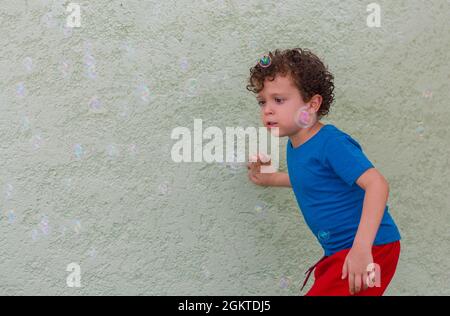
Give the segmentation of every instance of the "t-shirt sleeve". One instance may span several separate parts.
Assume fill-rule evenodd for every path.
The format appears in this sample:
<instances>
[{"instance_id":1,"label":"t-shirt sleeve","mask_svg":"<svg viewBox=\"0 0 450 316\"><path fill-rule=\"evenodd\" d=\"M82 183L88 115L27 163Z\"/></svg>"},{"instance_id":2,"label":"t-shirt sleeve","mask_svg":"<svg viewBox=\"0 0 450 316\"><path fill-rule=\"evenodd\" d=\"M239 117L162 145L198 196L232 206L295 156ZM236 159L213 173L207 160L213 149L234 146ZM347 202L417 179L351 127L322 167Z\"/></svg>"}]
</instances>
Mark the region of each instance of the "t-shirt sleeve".
<instances>
[{"instance_id":1,"label":"t-shirt sleeve","mask_svg":"<svg viewBox=\"0 0 450 316\"><path fill-rule=\"evenodd\" d=\"M325 144L323 160L324 164L329 167L342 179L350 186L367 170L374 167L364 153L361 147L356 140L347 135L335 137L328 140Z\"/></svg>"}]
</instances>

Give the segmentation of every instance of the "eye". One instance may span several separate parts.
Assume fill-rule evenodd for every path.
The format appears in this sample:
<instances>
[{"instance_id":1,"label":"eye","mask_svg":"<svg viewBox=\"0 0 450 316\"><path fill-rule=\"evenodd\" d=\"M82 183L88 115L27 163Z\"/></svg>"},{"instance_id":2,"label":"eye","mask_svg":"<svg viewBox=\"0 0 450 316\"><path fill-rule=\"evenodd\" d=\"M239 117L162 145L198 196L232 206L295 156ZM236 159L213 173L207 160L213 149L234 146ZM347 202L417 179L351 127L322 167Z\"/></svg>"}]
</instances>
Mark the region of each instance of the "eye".
<instances>
[{"instance_id":1,"label":"eye","mask_svg":"<svg viewBox=\"0 0 450 316\"><path fill-rule=\"evenodd\" d=\"M284 100L280 98L275 98L275 101L278 103L283 103Z\"/></svg>"},{"instance_id":2,"label":"eye","mask_svg":"<svg viewBox=\"0 0 450 316\"><path fill-rule=\"evenodd\" d=\"M258 101L258 105L261 106L263 106L265 102L266 101Z\"/></svg>"}]
</instances>

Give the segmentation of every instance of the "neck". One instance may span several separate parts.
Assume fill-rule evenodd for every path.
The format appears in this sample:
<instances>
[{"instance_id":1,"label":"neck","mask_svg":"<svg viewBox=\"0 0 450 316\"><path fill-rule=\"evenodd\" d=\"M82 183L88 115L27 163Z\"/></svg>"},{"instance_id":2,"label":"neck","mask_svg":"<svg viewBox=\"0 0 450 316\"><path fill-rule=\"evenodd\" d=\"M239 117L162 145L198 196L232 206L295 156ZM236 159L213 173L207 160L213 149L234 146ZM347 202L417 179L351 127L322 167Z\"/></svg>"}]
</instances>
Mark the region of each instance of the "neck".
<instances>
[{"instance_id":1,"label":"neck","mask_svg":"<svg viewBox=\"0 0 450 316\"><path fill-rule=\"evenodd\" d=\"M317 121L313 126L306 128L301 128L298 132L293 135L289 136L290 140L293 147L297 147L303 144L304 143L316 134L321 128L324 124L323 124L319 121Z\"/></svg>"}]
</instances>

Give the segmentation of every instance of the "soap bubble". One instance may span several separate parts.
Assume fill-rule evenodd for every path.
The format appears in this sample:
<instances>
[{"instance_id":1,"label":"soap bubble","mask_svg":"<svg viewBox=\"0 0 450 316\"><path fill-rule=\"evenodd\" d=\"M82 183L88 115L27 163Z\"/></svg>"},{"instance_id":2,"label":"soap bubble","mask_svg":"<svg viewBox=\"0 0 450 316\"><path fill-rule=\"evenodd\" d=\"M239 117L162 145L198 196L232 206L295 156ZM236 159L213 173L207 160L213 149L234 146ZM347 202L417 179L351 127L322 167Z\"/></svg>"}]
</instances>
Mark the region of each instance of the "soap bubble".
<instances>
[{"instance_id":1,"label":"soap bubble","mask_svg":"<svg viewBox=\"0 0 450 316\"><path fill-rule=\"evenodd\" d=\"M48 219L45 217L44 217L39 224L39 227L42 232L44 235L48 235L50 229Z\"/></svg>"},{"instance_id":2,"label":"soap bubble","mask_svg":"<svg viewBox=\"0 0 450 316\"><path fill-rule=\"evenodd\" d=\"M93 247L92 246L88 252L88 255L92 258L96 257L97 253L96 249Z\"/></svg>"},{"instance_id":3,"label":"soap bubble","mask_svg":"<svg viewBox=\"0 0 450 316\"><path fill-rule=\"evenodd\" d=\"M183 71L187 71L188 67L189 69L189 64L187 59L188 58L184 57L180 59L180 67Z\"/></svg>"},{"instance_id":4,"label":"soap bubble","mask_svg":"<svg viewBox=\"0 0 450 316\"><path fill-rule=\"evenodd\" d=\"M121 49L126 57L131 59L131 58L135 57L136 51L136 50L130 43L126 42L121 44Z\"/></svg>"},{"instance_id":5,"label":"soap bubble","mask_svg":"<svg viewBox=\"0 0 450 316\"><path fill-rule=\"evenodd\" d=\"M290 279L284 276L280 279L280 280L279 284L280 288L285 289L289 287L291 282L290 283Z\"/></svg>"},{"instance_id":6,"label":"soap bubble","mask_svg":"<svg viewBox=\"0 0 450 316\"><path fill-rule=\"evenodd\" d=\"M303 106L297 110L296 114L294 118L296 125L302 128L307 128L312 126L316 123L317 119L317 117L316 113L311 113L310 111L310 107L306 106Z\"/></svg>"},{"instance_id":7,"label":"soap bubble","mask_svg":"<svg viewBox=\"0 0 450 316\"><path fill-rule=\"evenodd\" d=\"M31 144L33 149L38 149L42 146L44 141L42 137L38 134L34 134L36 135L33 135L30 141Z\"/></svg>"},{"instance_id":8,"label":"soap bubble","mask_svg":"<svg viewBox=\"0 0 450 316\"><path fill-rule=\"evenodd\" d=\"M87 77L91 79L95 79L97 77L95 65L90 65L86 67L87 71Z\"/></svg>"},{"instance_id":9,"label":"soap bubble","mask_svg":"<svg viewBox=\"0 0 450 316\"><path fill-rule=\"evenodd\" d=\"M27 72L31 72L33 67L33 62L31 57L27 57L23 60L23 64Z\"/></svg>"},{"instance_id":10,"label":"soap bubble","mask_svg":"<svg viewBox=\"0 0 450 316\"><path fill-rule=\"evenodd\" d=\"M161 183L158 187L159 193L159 195L167 195L169 191L169 186L167 182L163 182L165 183Z\"/></svg>"},{"instance_id":11,"label":"soap bubble","mask_svg":"<svg viewBox=\"0 0 450 316\"><path fill-rule=\"evenodd\" d=\"M116 145L112 144L108 144L106 148L108 156L112 158L119 156L119 151Z\"/></svg>"},{"instance_id":12,"label":"soap bubble","mask_svg":"<svg viewBox=\"0 0 450 316\"><path fill-rule=\"evenodd\" d=\"M77 159L81 159L84 154L84 152L83 148L81 144L76 144L73 146L74 152L74 153Z\"/></svg>"},{"instance_id":13,"label":"soap bubble","mask_svg":"<svg viewBox=\"0 0 450 316\"><path fill-rule=\"evenodd\" d=\"M235 151L231 161L228 161L228 157L227 156L227 161L225 162L225 166L230 172L231 173L235 174L243 170L244 164L245 163L239 162L238 161L238 155Z\"/></svg>"},{"instance_id":14,"label":"soap bubble","mask_svg":"<svg viewBox=\"0 0 450 316\"><path fill-rule=\"evenodd\" d=\"M266 203L262 202L257 202L254 208L256 214L259 218L266 217L267 213L268 205Z\"/></svg>"},{"instance_id":15,"label":"soap bubble","mask_svg":"<svg viewBox=\"0 0 450 316\"><path fill-rule=\"evenodd\" d=\"M128 105L124 104L123 104L119 106L119 111L117 115L123 118L128 117L130 113L130 109Z\"/></svg>"},{"instance_id":16,"label":"soap bubble","mask_svg":"<svg viewBox=\"0 0 450 316\"><path fill-rule=\"evenodd\" d=\"M419 123L419 125L416 129L417 134L422 137L424 133L425 129L423 125L421 124L423 123Z\"/></svg>"},{"instance_id":17,"label":"soap bubble","mask_svg":"<svg viewBox=\"0 0 450 316\"><path fill-rule=\"evenodd\" d=\"M57 23L53 16L52 15L50 11L49 13L47 13L41 17L41 23L43 24L48 28L52 28L56 27Z\"/></svg>"},{"instance_id":18,"label":"soap bubble","mask_svg":"<svg viewBox=\"0 0 450 316\"><path fill-rule=\"evenodd\" d=\"M210 271L203 265L202 268L202 273L204 278L208 279L211 275Z\"/></svg>"},{"instance_id":19,"label":"soap bubble","mask_svg":"<svg viewBox=\"0 0 450 316\"><path fill-rule=\"evenodd\" d=\"M129 150L132 155L135 155L137 152L137 148L136 144L132 144L129 146Z\"/></svg>"},{"instance_id":20,"label":"soap bubble","mask_svg":"<svg viewBox=\"0 0 450 316\"><path fill-rule=\"evenodd\" d=\"M63 60L59 66L59 70L61 73L63 78L66 78L70 73L70 66L69 62Z\"/></svg>"},{"instance_id":21,"label":"soap bubble","mask_svg":"<svg viewBox=\"0 0 450 316\"><path fill-rule=\"evenodd\" d=\"M38 231L35 229L33 229L31 233L31 237L33 241L36 241L38 237Z\"/></svg>"},{"instance_id":22,"label":"soap bubble","mask_svg":"<svg viewBox=\"0 0 450 316\"><path fill-rule=\"evenodd\" d=\"M425 91L424 89L423 96L423 97L428 98L432 98L432 96L433 94L431 89L426 89Z\"/></svg>"},{"instance_id":23,"label":"soap bubble","mask_svg":"<svg viewBox=\"0 0 450 316\"><path fill-rule=\"evenodd\" d=\"M30 129L30 121L28 117L29 116L23 116L21 122L21 126L23 131L26 131Z\"/></svg>"},{"instance_id":24,"label":"soap bubble","mask_svg":"<svg viewBox=\"0 0 450 316\"><path fill-rule=\"evenodd\" d=\"M326 230L327 231L320 230L318 233L318 238L321 242L325 242L329 240L330 236L330 232Z\"/></svg>"},{"instance_id":25,"label":"soap bubble","mask_svg":"<svg viewBox=\"0 0 450 316\"><path fill-rule=\"evenodd\" d=\"M13 185L9 183L8 182L5 186L5 195L6 199L8 199L12 197L14 189Z\"/></svg>"},{"instance_id":26,"label":"soap bubble","mask_svg":"<svg viewBox=\"0 0 450 316\"><path fill-rule=\"evenodd\" d=\"M67 38L72 36L73 32L73 28L71 27L64 26L62 30L63 30L64 37Z\"/></svg>"},{"instance_id":27,"label":"soap bubble","mask_svg":"<svg viewBox=\"0 0 450 316\"><path fill-rule=\"evenodd\" d=\"M16 216L14 210L10 210L8 213L8 220L9 224L13 224L15 222Z\"/></svg>"},{"instance_id":28,"label":"soap bubble","mask_svg":"<svg viewBox=\"0 0 450 316\"><path fill-rule=\"evenodd\" d=\"M198 80L194 78L191 78L186 82L185 87L185 92L188 97L194 97L198 95Z\"/></svg>"},{"instance_id":29,"label":"soap bubble","mask_svg":"<svg viewBox=\"0 0 450 316\"><path fill-rule=\"evenodd\" d=\"M16 91L18 96L20 97L24 97L26 94L26 88L24 83L22 82L21 82L16 85Z\"/></svg>"},{"instance_id":30,"label":"soap bubble","mask_svg":"<svg viewBox=\"0 0 450 316\"><path fill-rule=\"evenodd\" d=\"M95 113L99 113L103 112L103 107L102 103L98 97L96 96L93 96L89 102L89 108L91 112Z\"/></svg>"},{"instance_id":31,"label":"soap bubble","mask_svg":"<svg viewBox=\"0 0 450 316\"><path fill-rule=\"evenodd\" d=\"M81 230L81 221L79 220L74 220L73 222L74 226L74 230L76 234L79 234Z\"/></svg>"},{"instance_id":32,"label":"soap bubble","mask_svg":"<svg viewBox=\"0 0 450 316\"><path fill-rule=\"evenodd\" d=\"M138 96L142 102L144 102L146 105L150 100L150 91L148 87L146 85L142 84L138 86L137 91Z\"/></svg>"}]
</instances>

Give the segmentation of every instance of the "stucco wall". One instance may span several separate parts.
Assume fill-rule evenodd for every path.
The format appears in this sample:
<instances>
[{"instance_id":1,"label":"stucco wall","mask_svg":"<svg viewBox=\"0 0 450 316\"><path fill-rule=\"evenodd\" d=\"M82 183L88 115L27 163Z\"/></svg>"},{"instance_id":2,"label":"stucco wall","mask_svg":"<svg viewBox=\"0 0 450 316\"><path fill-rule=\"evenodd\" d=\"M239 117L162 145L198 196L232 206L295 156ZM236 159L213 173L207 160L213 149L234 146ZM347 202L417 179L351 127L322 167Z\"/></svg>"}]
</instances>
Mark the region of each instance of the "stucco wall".
<instances>
[{"instance_id":1,"label":"stucco wall","mask_svg":"<svg viewBox=\"0 0 450 316\"><path fill-rule=\"evenodd\" d=\"M176 126L192 128L195 117L203 120L203 126L259 126L258 105L245 87L249 69L264 52L278 48L307 47L322 57L336 77L336 101L324 122L334 124L357 139L375 165L390 182L389 206L404 238L398 271L386 295L415 295L450 294L449 129L449 0L420 1L416 0L377 1L381 8L381 28L369 28L366 23L368 1L231 1L227 0L163 1L114 0L72 1L81 5L81 28L65 28L68 1L34 0L0 0L0 294L107 295L111 294L190 295L297 295L306 269L322 255L322 250L304 223L291 189L258 187L249 183L244 165L173 162L169 153L175 141L169 137ZM66 266L73 262L81 266L81 287L68 287ZM280 142L281 166L285 171L285 138Z\"/></svg>"}]
</instances>

